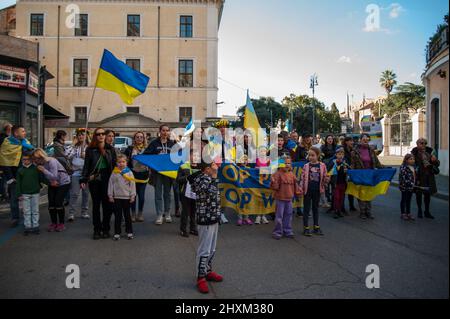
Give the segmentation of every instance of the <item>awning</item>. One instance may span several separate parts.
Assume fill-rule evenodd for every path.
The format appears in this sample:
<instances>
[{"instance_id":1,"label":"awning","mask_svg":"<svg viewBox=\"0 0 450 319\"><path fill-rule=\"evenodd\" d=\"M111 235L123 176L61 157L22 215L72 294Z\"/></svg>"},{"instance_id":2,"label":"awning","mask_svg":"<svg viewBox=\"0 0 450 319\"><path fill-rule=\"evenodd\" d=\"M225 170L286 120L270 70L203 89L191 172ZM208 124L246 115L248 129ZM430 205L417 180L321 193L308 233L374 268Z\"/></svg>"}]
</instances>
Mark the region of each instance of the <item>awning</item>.
<instances>
[{"instance_id":1,"label":"awning","mask_svg":"<svg viewBox=\"0 0 450 319\"><path fill-rule=\"evenodd\" d=\"M45 120L60 119L68 119L69 117L62 113L57 110L46 103L44 103L43 114Z\"/></svg>"}]
</instances>

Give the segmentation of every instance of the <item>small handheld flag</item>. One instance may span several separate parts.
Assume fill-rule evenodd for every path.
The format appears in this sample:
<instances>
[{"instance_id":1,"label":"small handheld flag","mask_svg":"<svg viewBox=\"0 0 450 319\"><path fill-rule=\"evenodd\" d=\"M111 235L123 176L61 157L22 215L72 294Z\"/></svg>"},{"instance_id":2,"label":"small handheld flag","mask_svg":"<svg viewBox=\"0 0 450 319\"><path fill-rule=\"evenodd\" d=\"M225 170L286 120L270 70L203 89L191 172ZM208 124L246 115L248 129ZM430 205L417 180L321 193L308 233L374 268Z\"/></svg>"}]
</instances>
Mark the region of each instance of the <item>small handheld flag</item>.
<instances>
[{"instance_id":1,"label":"small handheld flag","mask_svg":"<svg viewBox=\"0 0 450 319\"><path fill-rule=\"evenodd\" d=\"M103 89L117 93L126 104L131 105L136 97L144 93L146 89L150 79L149 77L142 73L133 69L123 62L119 60L108 50L104 49L103 55L97 77L96 86Z\"/></svg>"},{"instance_id":2,"label":"small handheld flag","mask_svg":"<svg viewBox=\"0 0 450 319\"><path fill-rule=\"evenodd\" d=\"M186 137L193 133L195 129L196 128L194 123L192 118L191 120L188 124L185 129L185 133L184 133L183 137Z\"/></svg>"}]
</instances>

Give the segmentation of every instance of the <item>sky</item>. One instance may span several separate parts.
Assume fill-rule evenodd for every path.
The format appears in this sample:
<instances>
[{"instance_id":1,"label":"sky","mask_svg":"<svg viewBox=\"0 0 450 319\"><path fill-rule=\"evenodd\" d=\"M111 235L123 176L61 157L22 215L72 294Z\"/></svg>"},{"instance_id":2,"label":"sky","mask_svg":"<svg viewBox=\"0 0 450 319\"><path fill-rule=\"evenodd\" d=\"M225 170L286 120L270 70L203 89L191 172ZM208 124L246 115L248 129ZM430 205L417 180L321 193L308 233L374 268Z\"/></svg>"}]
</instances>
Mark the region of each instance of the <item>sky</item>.
<instances>
[{"instance_id":1,"label":"sky","mask_svg":"<svg viewBox=\"0 0 450 319\"><path fill-rule=\"evenodd\" d=\"M291 94L311 94L309 78L315 73L319 76L315 96L329 107L334 101L341 111L345 110L348 91L351 101L360 102L365 94L368 99L385 94L379 83L380 72L390 68L397 74L399 83L408 82L421 83L420 77L425 67L425 48L428 38L432 36L438 24L443 23L443 17L449 10L447 0L364 1L360 0L226 0L219 35L219 96L218 115L234 115L238 107L244 105L246 100L246 90L249 89L251 97L270 96L279 101ZM379 9L379 24L365 25L369 14L366 10L371 3ZM13 4L15 0L0 0L0 8Z\"/></svg>"},{"instance_id":2,"label":"sky","mask_svg":"<svg viewBox=\"0 0 450 319\"><path fill-rule=\"evenodd\" d=\"M291 93L312 95L309 79L315 72L318 76L318 85L315 96L329 106L334 102L342 112L346 109L347 90L355 102L361 101L365 93L366 98L377 97L385 93L378 83L381 72L390 68L397 74L399 83L408 82L421 83L420 77L425 67L425 45L448 12L448 0L411 0L398 2L380 1L341 0L337 1L325 0L308 1L304 0L226 0L222 21L219 32L219 102L224 102L218 109L219 114L231 115L236 113L236 108L245 104L246 94L245 89L250 89L250 97L273 96L278 102ZM366 8L370 3L379 7L379 26L370 24L366 29Z\"/></svg>"}]
</instances>

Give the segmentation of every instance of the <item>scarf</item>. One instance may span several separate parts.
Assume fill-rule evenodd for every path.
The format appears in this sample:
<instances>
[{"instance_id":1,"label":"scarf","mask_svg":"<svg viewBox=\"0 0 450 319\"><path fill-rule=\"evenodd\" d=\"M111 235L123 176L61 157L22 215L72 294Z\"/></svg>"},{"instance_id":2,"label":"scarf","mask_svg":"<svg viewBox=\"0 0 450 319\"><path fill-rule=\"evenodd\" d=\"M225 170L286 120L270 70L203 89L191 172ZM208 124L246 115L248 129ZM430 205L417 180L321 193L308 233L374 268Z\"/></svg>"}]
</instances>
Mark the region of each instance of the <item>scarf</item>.
<instances>
[{"instance_id":1,"label":"scarf","mask_svg":"<svg viewBox=\"0 0 450 319\"><path fill-rule=\"evenodd\" d=\"M122 170L121 170L117 167L115 167L113 171L114 174L119 174L125 179L130 182L133 182L143 184L147 183L149 180L150 179L144 180L139 180L134 178L134 176L130 176L129 173L131 173L131 170L127 167Z\"/></svg>"}]
</instances>

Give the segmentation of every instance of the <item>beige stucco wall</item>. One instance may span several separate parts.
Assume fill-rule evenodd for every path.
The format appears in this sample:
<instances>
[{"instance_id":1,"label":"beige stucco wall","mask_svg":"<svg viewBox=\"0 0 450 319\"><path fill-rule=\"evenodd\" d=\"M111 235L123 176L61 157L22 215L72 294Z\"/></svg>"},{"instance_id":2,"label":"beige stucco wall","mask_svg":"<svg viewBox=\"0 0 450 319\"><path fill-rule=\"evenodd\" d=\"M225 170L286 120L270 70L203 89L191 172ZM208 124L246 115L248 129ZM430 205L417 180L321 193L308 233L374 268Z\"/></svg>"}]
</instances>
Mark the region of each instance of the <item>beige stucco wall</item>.
<instances>
[{"instance_id":1,"label":"beige stucco wall","mask_svg":"<svg viewBox=\"0 0 450 319\"><path fill-rule=\"evenodd\" d=\"M432 112L431 103L435 98L439 99L440 109L440 114L439 118L440 126L440 137L439 157L441 164L441 173L448 176L449 164L449 155L448 151L449 147L449 138L448 134L449 122L449 111L448 107L449 101L449 50L448 48L436 57L435 57L429 66L423 78L423 82L426 88L427 121L427 137L431 146L434 147L434 136L433 132L434 128L434 112ZM444 71L446 75L444 79L439 75L439 71Z\"/></svg>"},{"instance_id":2,"label":"beige stucco wall","mask_svg":"<svg viewBox=\"0 0 450 319\"><path fill-rule=\"evenodd\" d=\"M73 29L67 28L65 24L69 13L64 12L71 1L19 1L16 7L17 13L16 36L40 43L41 61L56 78L47 82L46 99L47 103L74 119L74 107L89 105L103 49L109 49L118 59L141 58L141 71L151 77L148 90L135 100L134 106L140 106L141 114L163 122L177 122L179 118L178 107L191 106L196 120L216 116L217 108L217 58L219 1L120 1L84 1L75 2L79 5L80 13L87 13L89 22L88 37L75 37ZM99 121L124 111L126 106L116 94L97 89L91 115L91 121ZM187 58L194 60L194 88L178 88L178 59ZM89 62L89 74L88 87L72 87L73 58L87 58ZM29 36L30 13L44 13L44 37L34 37ZM126 14L141 14L141 36L133 38L126 36ZM185 14L193 16L193 38L183 39L178 37L179 27L179 16ZM157 89L158 33L158 5L161 9L160 72L159 87ZM58 73L57 64L57 47L58 5L60 5L60 67ZM59 74L59 93L57 94L57 78Z\"/></svg>"}]
</instances>

